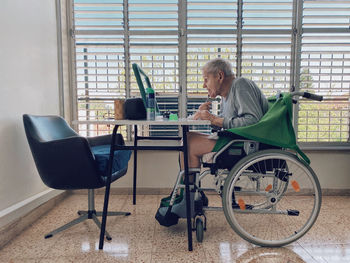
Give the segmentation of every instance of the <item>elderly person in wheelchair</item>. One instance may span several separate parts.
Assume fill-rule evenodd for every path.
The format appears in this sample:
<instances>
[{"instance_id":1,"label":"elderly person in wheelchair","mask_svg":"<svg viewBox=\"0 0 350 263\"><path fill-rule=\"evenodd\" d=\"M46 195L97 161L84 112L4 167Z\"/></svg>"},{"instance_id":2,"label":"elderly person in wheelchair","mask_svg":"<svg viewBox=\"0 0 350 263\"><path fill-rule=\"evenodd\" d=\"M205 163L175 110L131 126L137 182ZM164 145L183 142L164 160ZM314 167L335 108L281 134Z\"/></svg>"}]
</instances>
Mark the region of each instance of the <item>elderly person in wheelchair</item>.
<instances>
[{"instance_id":1,"label":"elderly person in wheelchair","mask_svg":"<svg viewBox=\"0 0 350 263\"><path fill-rule=\"evenodd\" d=\"M298 102L294 97L323 101L321 96L299 91L280 93L267 99L254 82L244 78L236 78L228 61L219 58L209 61L203 68L204 87L208 90L209 98L223 97L219 116L210 113L210 102L203 103L192 117L195 119L210 120L211 124L222 129L216 136L194 132L188 132L189 171L191 214L192 221L198 243L203 241L203 233L206 229L206 211L223 210L227 221L235 232L247 241L260 246L283 246L300 238L312 227L318 216L321 204L321 189L317 176L309 165L310 161L298 146L292 122L293 114L293 104ZM162 199L156 218L161 225L168 226L177 224L179 218L186 218L186 207L183 178L184 157L180 154L180 170L172 194ZM208 207L208 200L203 191L215 190L222 197L222 207ZM214 180L213 188L201 188L201 181L208 175L212 175ZM211 158L204 160L210 154Z\"/></svg>"}]
</instances>

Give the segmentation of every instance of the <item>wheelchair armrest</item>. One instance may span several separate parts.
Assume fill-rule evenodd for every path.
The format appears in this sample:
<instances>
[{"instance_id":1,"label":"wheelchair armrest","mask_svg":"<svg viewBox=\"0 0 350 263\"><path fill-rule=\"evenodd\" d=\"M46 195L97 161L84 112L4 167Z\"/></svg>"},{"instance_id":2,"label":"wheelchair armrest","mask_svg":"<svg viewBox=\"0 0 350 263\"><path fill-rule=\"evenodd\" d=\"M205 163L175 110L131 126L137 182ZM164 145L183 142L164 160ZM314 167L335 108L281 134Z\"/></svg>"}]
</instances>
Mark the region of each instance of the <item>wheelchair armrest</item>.
<instances>
[{"instance_id":1,"label":"wheelchair armrest","mask_svg":"<svg viewBox=\"0 0 350 263\"><path fill-rule=\"evenodd\" d=\"M226 130L221 130L219 131L218 132L218 136L226 137L230 138L239 139L239 138L244 140L247 138L238 135Z\"/></svg>"}]
</instances>

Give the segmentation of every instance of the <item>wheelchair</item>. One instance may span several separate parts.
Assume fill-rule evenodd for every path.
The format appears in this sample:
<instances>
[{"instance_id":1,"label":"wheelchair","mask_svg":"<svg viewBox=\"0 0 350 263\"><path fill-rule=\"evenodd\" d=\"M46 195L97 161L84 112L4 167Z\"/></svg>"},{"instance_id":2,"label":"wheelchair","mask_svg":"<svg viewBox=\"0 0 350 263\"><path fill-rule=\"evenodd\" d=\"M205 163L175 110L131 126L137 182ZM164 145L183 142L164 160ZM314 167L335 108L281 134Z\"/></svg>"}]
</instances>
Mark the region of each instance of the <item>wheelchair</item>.
<instances>
[{"instance_id":1,"label":"wheelchair","mask_svg":"<svg viewBox=\"0 0 350 263\"><path fill-rule=\"evenodd\" d=\"M284 148L242 138L233 139L218 151L202 157L202 169L190 169L190 174L193 175L194 181L190 186L192 228L196 233L197 242L202 242L207 223L206 211L223 210L227 221L233 230L245 240L258 246L271 247L284 246L297 240L307 233L315 222L320 211L322 197L320 185L317 176L308 163L294 152ZM167 198L163 198L161 205L156 216L157 220L162 224L159 219L171 219L162 225L168 226L177 223L178 218L186 218L186 211L184 193L183 172L179 172L172 194ZM204 192L209 190L218 192L222 199L222 207L210 207ZM301 92L292 92L291 96L301 96L322 101L322 96ZM201 183L206 176L214 177L213 188L202 188Z\"/></svg>"}]
</instances>

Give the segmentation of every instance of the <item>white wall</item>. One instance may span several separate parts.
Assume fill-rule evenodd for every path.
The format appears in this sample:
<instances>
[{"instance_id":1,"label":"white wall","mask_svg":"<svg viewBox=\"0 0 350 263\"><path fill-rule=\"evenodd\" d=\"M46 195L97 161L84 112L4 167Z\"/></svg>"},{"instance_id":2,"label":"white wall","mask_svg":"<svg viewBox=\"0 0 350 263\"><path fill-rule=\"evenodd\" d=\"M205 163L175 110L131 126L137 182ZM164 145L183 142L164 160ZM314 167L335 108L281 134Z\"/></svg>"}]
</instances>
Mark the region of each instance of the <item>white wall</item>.
<instances>
[{"instance_id":1,"label":"white wall","mask_svg":"<svg viewBox=\"0 0 350 263\"><path fill-rule=\"evenodd\" d=\"M0 96L0 204L0 211L47 190L37 173L25 136L22 120L22 114L26 113L35 114L59 114L59 102L57 52L56 17L54 0L1 0L0 9Z\"/></svg>"},{"instance_id":2,"label":"white wall","mask_svg":"<svg viewBox=\"0 0 350 263\"><path fill-rule=\"evenodd\" d=\"M311 161L311 166L320 180L321 188L326 189L331 189L335 190L340 189L345 189L349 190L347 194L350 194L350 151L313 151L309 152L305 151Z\"/></svg>"}]
</instances>

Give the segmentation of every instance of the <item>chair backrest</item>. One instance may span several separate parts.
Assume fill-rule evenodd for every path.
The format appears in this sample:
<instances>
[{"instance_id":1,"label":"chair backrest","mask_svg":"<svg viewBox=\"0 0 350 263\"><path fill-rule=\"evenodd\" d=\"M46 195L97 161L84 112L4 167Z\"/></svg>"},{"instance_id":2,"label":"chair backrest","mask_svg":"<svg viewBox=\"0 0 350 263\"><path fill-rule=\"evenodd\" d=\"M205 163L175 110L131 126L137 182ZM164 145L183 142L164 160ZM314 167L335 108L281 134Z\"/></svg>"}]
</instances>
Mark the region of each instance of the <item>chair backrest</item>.
<instances>
[{"instance_id":1,"label":"chair backrest","mask_svg":"<svg viewBox=\"0 0 350 263\"><path fill-rule=\"evenodd\" d=\"M98 188L104 186L104 182L99 173L87 139L78 135L73 129L71 129L64 119L58 116L38 116L23 114L23 120L25 131L28 141L37 169L42 180L47 186L56 189L87 189Z\"/></svg>"},{"instance_id":2,"label":"chair backrest","mask_svg":"<svg viewBox=\"0 0 350 263\"><path fill-rule=\"evenodd\" d=\"M62 117L58 116L37 116L24 114L23 118L26 134L34 137L32 138L41 142L45 142L55 140L63 139L68 137L79 136L66 122Z\"/></svg>"},{"instance_id":3,"label":"chair backrest","mask_svg":"<svg viewBox=\"0 0 350 263\"><path fill-rule=\"evenodd\" d=\"M152 88L152 86L148 76L147 75L136 63L133 63L132 66L137 83L140 91L141 96L145 106L146 109L147 107L146 94L145 90L145 86L146 84L147 88ZM159 113L159 108L157 102L156 103L156 112Z\"/></svg>"}]
</instances>

